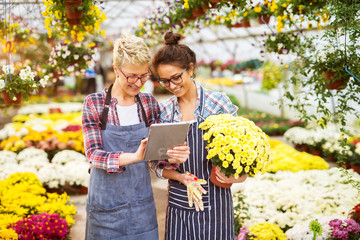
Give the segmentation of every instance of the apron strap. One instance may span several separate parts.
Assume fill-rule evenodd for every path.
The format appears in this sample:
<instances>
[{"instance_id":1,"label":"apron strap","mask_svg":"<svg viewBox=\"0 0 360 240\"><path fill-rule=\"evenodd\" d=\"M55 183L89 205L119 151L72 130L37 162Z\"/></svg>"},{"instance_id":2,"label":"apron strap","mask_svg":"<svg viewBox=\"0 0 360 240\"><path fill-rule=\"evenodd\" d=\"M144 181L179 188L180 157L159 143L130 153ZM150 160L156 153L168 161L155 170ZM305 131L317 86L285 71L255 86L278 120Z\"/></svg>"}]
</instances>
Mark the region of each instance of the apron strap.
<instances>
[{"instance_id":1,"label":"apron strap","mask_svg":"<svg viewBox=\"0 0 360 240\"><path fill-rule=\"evenodd\" d=\"M104 107L104 108L101 119L101 130L105 130L106 128L106 127L108 116L109 107L111 102L111 90L113 86L113 84L112 83L107 91ZM142 112L145 121L146 127L149 127L149 123L143 106L139 96L137 95L135 96L140 105Z\"/></svg>"},{"instance_id":2,"label":"apron strap","mask_svg":"<svg viewBox=\"0 0 360 240\"><path fill-rule=\"evenodd\" d=\"M149 124L146 113L143 106L141 101L139 95L137 95L135 96L137 101L139 102L142 112L142 114L143 114L146 126L147 127L149 127Z\"/></svg>"},{"instance_id":3,"label":"apron strap","mask_svg":"<svg viewBox=\"0 0 360 240\"><path fill-rule=\"evenodd\" d=\"M108 116L109 107L111 102L111 90L113 86L113 84L112 83L107 91L104 107L104 109L102 113L101 122L101 130L105 130L106 128L106 127Z\"/></svg>"}]
</instances>

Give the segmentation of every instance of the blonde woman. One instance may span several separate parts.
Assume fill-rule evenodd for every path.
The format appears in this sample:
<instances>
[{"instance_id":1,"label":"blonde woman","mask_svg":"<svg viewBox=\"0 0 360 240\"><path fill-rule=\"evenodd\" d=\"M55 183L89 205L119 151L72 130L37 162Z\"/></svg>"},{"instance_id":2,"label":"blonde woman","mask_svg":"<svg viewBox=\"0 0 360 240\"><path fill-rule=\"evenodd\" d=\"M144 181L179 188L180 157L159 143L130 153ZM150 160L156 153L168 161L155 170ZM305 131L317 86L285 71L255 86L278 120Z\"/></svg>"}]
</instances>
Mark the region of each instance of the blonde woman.
<instances>
[{"instance_id":1,"label":"blonde woman","mask_svg":"<svg viewBox=\"0 0 360 240\"><path fill-rule=\"evenodd\" d=\"M142 161L147 141L148 127L159 120L159 106L155 98L151 94L140 93L140 88L152 77L148 66L151 59L149 49L140 37L124 35L114 42L113 65L116 76L114 83L107 89L101 92L92 94L86 97L83 107L82 122L86 155L90 165L90 182L86 209L87 213L86 234L86 239L145 239L149 240L158 239L158 230L156 213L148 166L147 162ZM170 163L185 162L189 154L189 149L186 145L172 149L167 152L171 158Z\"/></svg>"}]
</instances>

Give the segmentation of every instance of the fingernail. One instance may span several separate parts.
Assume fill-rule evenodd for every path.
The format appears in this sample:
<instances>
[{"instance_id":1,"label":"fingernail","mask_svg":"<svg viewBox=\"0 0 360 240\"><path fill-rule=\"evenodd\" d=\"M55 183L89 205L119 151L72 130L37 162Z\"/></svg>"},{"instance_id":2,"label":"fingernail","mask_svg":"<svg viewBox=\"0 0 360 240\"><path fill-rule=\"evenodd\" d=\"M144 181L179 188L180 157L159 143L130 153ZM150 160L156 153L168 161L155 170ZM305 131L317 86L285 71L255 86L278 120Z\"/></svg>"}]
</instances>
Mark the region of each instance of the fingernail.
<instances>
[{"instance_id":1,"label":"fingernail","mask_svg":"<svg viewBox=\"0 0 360 240\"><path fill-rule=\"evenodd\" d=\"M194 177L194 180L197 181L199 179L196 177Z\"/></svg>"}]
</instances>

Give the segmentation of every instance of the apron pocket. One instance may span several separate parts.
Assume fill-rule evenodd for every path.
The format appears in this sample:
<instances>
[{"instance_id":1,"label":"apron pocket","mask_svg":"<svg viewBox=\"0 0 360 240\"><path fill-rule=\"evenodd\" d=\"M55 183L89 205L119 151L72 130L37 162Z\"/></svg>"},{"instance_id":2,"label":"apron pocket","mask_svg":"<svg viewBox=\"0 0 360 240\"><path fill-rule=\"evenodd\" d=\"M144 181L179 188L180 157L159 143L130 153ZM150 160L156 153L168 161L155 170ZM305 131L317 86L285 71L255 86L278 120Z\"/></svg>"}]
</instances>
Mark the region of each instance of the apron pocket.
<instances>
[{"instance_id":1,"label":"apron pocket","mask_svg":"<svg viewBox=\"0 0 360 240\"><path fill-rule=\"evenodd\" d=\"M106 209L102 207L98 206L94 206L90 205L88 208L89 210L88 215L89 213L88 221L89 219L89 228L90 234L94 239L98 239L103 238L109 239L128 235L128 230L129 224L128 219L130 211L130 204L128 203L110 209Z\"/></svg>"},{"instance_id":2,"label":"apron pocket","mask_svg":"<svg viewBox=\"0 0 360 240\"><path fill-rule=\"evenodd\" d=\"M130 140L126 142L127 152L136 152L136 151L140 145L141 139L137 140Z\"/></svg>"},{"instance_id":3,"label":"apron pocket","mask_svg":"<svg viewBox=\"0 0 360 240\"><path fill-rule=\"evenodd\" d=\"M157 228L157 221L155 204L153 196L152 196L148 198L147 199L131 203L130 215L131 223L131 234L136 234L148 232L153 230Z\"/></svg>"}]
</instances>

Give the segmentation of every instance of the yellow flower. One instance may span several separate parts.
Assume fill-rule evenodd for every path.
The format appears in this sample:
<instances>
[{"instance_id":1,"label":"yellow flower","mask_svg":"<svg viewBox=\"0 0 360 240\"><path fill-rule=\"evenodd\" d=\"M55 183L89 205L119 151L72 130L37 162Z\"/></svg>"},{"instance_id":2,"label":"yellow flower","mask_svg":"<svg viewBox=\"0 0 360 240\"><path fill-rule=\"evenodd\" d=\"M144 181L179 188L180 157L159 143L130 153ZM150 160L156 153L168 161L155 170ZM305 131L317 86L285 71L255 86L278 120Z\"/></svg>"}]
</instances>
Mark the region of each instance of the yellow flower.
<instances>
[{"instance_id":1,"label":"yellow flower","mask_svg":"<svg viewBox=\"0 0 360 240\"><path fill-rule=\"evenodd\" d=\"M260 13L262 9L261 6L256 6L254 9L254 10L256 13Z\"/></svg>"},{"instance_id":2,"label":"yellow flower","mask_svg":"<svg viewBox=\"0 0 360 240\"><path fill-rule=\"evenodd\" d=\"M231 154L228 154L226 155L226 159L228 162L232 162L234 158L235 157Z\"/></svg>"},{"instance_id":3,"label":"yellow flower","mask_svg":"<svg viewBox=\"0 0 360 240\"><path fill-rule=\"evenodd\" d=\"M229 164L227 161L223 161L222 164L222 165L224 168L228 168Z\"/></svg>"}]
</instances>

